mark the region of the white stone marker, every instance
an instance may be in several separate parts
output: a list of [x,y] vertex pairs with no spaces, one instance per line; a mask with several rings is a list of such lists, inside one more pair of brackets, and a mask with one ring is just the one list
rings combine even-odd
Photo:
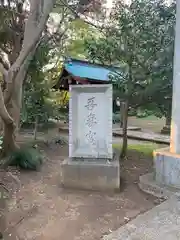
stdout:
[[113,159],[112,142],[112,84],[104,84],[102,85],[82,85],[70,86],[69,122],[69,158],[65,159],[61,167],[61,181],[64,187],[69,188],[76,188],[90,190],[111,190],[119,189],[120,185],[120,172],[118,159]]
[[69,121],[69,158],[87,158],[112,159],[112,84],[104,84],[102,85],[71,85],[70,88]]

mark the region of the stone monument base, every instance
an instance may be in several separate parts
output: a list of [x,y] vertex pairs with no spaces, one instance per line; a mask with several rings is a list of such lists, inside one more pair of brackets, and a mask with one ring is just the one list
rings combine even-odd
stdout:
[[154,158],[155,174],[155,178],[156,182],[162,184],[180,189],[180,154],[174,154],[169,152],[169,148],[163,148],[165,149],[161,149],[154,152]]
[[155,170],[154,173],[141,176],[140,177],[140,181],[139,185],[141,189],[142,190],[155,196],[159,197],[163,197],[167,198],[172,195],[178,192],[180,192],[180,154],[174,154],[169,152],[169,148],[163,148],[165,149],[156,150],[154,153],[154,166]]
[[117,161],[107,162],[107,160],[99,160],[84,161],[80,159],[73,160],[69,158],[64,160],[61,171],[62,173],[61,178],[63,187],[68,188],[72,188],[88,190],[112,191],[115,190],[120,189],[120,177],[119,162]]
[[140,176],[139,181],[139,186],[142,191],[152,195],[159,198],[166,199],[167,199],[178,193],[179,190],[176,188],[162,184],[156,182],[154,177],[154,173],[147,173],[147,174]]

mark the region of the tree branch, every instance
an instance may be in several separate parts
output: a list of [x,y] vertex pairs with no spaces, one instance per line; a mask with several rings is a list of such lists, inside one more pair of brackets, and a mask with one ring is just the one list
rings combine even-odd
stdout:
[[26,58],[29,54],[33,50],[40,38],[49,16],[49,14],[51,11],[53,7],[55,0],[50,1],[48,0],[43,0],[45,1],[44,6],[44,11],[42,16],[41,14],[41,18],[39,23],[37,26],[36,23],[35,16],[37,12],[37,6],[39,3],[34,0],[30,0],[31,4],[32,7],[30,11],[29,16],[27,20],[25,28],[23,44],[22,45],[22,49],[15,63],[12,65],[11,70],[11,71],[15,71],[20,68],[20,67],[24,62]]
[[[11,67],[9,71],[8,70],[7,81],[7,86],[6,91],[4,95],[5,100],[4,100],[6,105],[10,100],[13,92],[13,88],[15,87],[17,76],[21,70],[21,68],[29,59],[29,58],[35,50],[38,45],[43,31],[45,27],[50,13],[53,7],[55,0],[41,0],[43,3],[43,14],[42,12],[40,13],[38,8],[39,2],[35,0],[30,0],[31,8],[30,7],[30,12],[28,18],[26,22],[23,41],[22,48],[18,57]],[[37,19],[37,15],[38,13],[38,17]]]
[[5,11],[11,13],[11,14],[15,14],[16,16],[25,18],[24,14],[22,14],[18,12],[14,9],[12,9],[7,6],[0,6],[0,11]]
[[2,64],[5,69],[5,70],[9,70],[10,66],[9,62],[8,62],[4,60],[2,55],[0,53],[0,63]]
[[0,50],[6,54],[8,54],[6,55],[10,54],[10,52],[7,48],[2,45],[0,45]]
[[68,8],[73,14],[76,20],[77,19],[81,19],[82,20],[89,25],[90,25],[96,28],[100,29],[100,27],[93,23],[89,21],[85,20],[85,18],[84,18],[85,16],[86,15],[80,14],[83,16],[84,16],[84,17],[83,17],[81,17],[78,13],[79,12],[77,12],[73,9],[74,8],[64,2],[65,1],[61,0],[61,3],[63,4],[60,4],[56,3],[56,6],[61,6],[62,7],[63,6]]
[[3,76],[7,76],[7,71],[1,62],[0,63],[0,72],[1,72]]
[[6,124],[10,124],[14,125],[14,121],[13,120],[9,114],[5,106],[4,99],[1,86],[0,84],[0,116],[2,119]]

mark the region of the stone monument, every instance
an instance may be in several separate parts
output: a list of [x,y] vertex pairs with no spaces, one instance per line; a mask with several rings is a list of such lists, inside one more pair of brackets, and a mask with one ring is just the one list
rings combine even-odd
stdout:
[[64,187],[97,190],[109,190],[118,189],[120,184],[119,169],[119,162],[113,159],[112,140],[112,84],[100,84],[98,85],[70,85],[70,92],[69,115],[69,158],[64,160],[62,167],[62,183]]

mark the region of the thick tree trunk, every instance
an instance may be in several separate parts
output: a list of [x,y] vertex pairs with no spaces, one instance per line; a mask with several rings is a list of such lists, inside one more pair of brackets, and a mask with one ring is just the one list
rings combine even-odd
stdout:
[[125,158],[127,154],[127,132],[128,116],[128,101],[126,101],[121,104],[123,104],[122,106],[123,122],[123,142],[120,156],[120,160]]
[[15,136],[15,127],[11,124],[4,124],[3,135],[3,156],[5,156],[9,154],[11,152],[17,149],[18,149],[18,144],[17,146],[15,139],[16,141]]
[[50,13],[53,7],[55,0],[41,0],[43,1],[30,0],[30,10],[28,18],[26,21],[25,26],[23,41],[21,50],[17,58],[14,54],[14,59],[12,59],[12,63],[16,58],[16,60],[7,72],[0,63],[0,69],[6,81],[6,89],[3,96],[1,86],[0,89],[0,117],[2,118],[4,127],[4,140],[3,138],[4,146],[4,152],[8,153],[12,150],[16,149],[18,146],[16,145],[15,138],[19,125],[22,95],[22,91],[23,81],[27,70],[26,68],[29,64],[29,59],[32,55],[39,43],[44,29]]
[[17,131],[19,130],[20,116],[21,109],[22,105],[22,92],[23,84],[27,71],[27,67],[29,66],[24,64],[21,68],[17,75],[15,79],[16,88],[14,90],[11,97],[12,105],[12,109],[10,110],[13,118],[16,125],[16,129]]
[[7,199],[3,198],[2,193],[6,192],[5,191],[5,190],[0,184],[0,239],[2,240],[4,239],[3,232],[6,230],[7,226],[5,214],[5,212],[7,208],[6,200]]
[[23,65],[16,76],[16,78],[14,79],[16,86],[13,91],[11,97],[11,98],[7,104],[6,103],[6,108],[9,114],[12,118],[14,120],[13,125],[13,127],[12,127],[4,121],[3,136],[3,155],[7,155],[9,152],[13,151],[18,148],[18,144],[16,142],[16,138],[18,137],[20,118],[20,114],[22,102],[22,84],[26,73],[26,69],[24,65]]

